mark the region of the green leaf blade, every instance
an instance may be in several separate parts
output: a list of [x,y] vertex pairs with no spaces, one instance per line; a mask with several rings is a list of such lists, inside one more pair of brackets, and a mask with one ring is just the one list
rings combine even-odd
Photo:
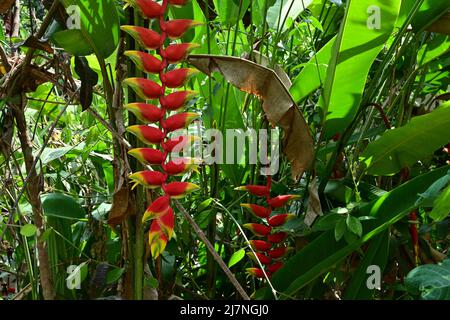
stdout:
[[228,266],[230,268],[242,260],[245,256],[245,250],[243,249],[239,249],[241,250],[236,251],[231,257],[229,261]]
[[440,147],[446,144],[450,141],[450,102],[447,102],[431,113],[413,118],[409,123],[402,127],[388,131],[375,141],[370,143],[362,154],[360,159],[365,165],[369,174],[374,175],[391,175],[399,172],[402,168],[409,167],[423,158],[431,154]]
[[346,16],[336,40],[328,67],[328,71],[321,102],[324,110],[325,122],[325,136],[329,138],[343,131],[352,121],[358,111],[367,79],[371,66],[393,32],[396,20],[399,14],[401,1],[397,0],[382,1],[366,0],[348,0]]

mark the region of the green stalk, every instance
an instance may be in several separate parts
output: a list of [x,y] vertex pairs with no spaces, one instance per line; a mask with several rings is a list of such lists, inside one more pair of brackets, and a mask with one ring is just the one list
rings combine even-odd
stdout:
[[[208,297],[214,297],[215,291],[215,285],[216,269],[214,260],[211,254],[207,251],[207,271],[208,275],[207,280],[207,291],[206,293]],[[217,193],[218,178],[219,178],[218,171],[219,173],[218,165],[214,163],[210,168],[211,178],[210,196],[214,198]],[[213,214],[208,224],[207,231],[208,240],[212,243],[215,243],[216,225],[216,214]],[[207,31],[207,38],[208,54],[211,54],[211,44],[210,23],[209,19],[210,17],[209,6],[206,2],[205,9],[206,7]],[[209,101],[209,105],[212,109],[213,103],[213,98],[212,81],[211,77],[208,77]],[[222,120],[222,106],[220,109],[219,126]],[[216,124],[213,122],[210,126],[214,128]],[[228,49],[228,42],[227,47]]]
[[[27,239],[27,237],[23,236],[21,237],[24,245],[25,257],[27,264],[29,272],[28,273],[32,290],[32,300],[38,300],[37,283],[37,281],[35,280],[33,264],[31,257],[30,251]],[[37,238],[36,241],[40,241]]]
[[[146,197],[146,193],[141,186],[138,190],[136,194],[136,202],[138,205],[135,217],[134,218],[135,234],[134,255],[134,300],[142,300],[143,298],[144,265],[144,230],[142,222],[142,217],[145,209]],[[144,24],[140,15],[135,15],[134,20],[135,25],[142,25]],[[144,76],[142,72],[136,68],[136,73],[138,77]],[[133,173],[137,171],[137,162],[136,167],[132,168]]]
[[[136,216],[132,216],[127,219],[125,224],[128,230],[128,238],[121,240],[127,243],[123,245],[123,250],[126,250],[128,255],[128,260],[127,271],[128,275],[124,279],[129,279],[132,284],[126,284],[123,286],[132,288],[130,293],[129,290],[125,290],[125,299],[131,299],[142,300],[142,265],[142,257],[140,243],[144,240],[139,241],[137,237],[140,233],[137,229],[137,216],[140,214],[136,214]],[[141,22],[139,16],[134,14],[132,8],[127,9],[127,20],[129,25],[140,25]],[[138,76],[136,77],[143,76],[131,61],[126,59],[128,73]],[[136,50],[136,44],[132,36],[126,35],[126,50]],[[139,101],[139,99],[133,90],[126,90],[127,101]],[[139,171],[139,164],[137,160],[133,158],[129,158],[131,171],[135,172]],[[134,135],[127,133],[127,140],[134,146],[138,146],[139,142]],[[128,126],[135,125],[137,121],[136,117],[130,112],[128,112]],[[135,192],[136,203],[140,203],[147,200],[142,196],[142,192]],[[138,207],[136,212],[140,212]],[[141,264],[137,262],[141,260]]]

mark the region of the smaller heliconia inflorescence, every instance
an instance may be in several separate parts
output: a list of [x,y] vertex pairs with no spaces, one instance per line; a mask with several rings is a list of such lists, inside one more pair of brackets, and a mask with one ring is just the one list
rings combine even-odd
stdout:
[[264,223],[249,223],[242,225],[251,231],[257,238],[249,241],[257,256],[252,252],[247,253],[255,263],[257,267],[247,268],[249,274],[258,278],[264,278],[265,276],[263,271],[259,266],[258,260],[264,267],[264,271],[269,277],[280,269],[283,265],[282,261],[293,248],[284,245],[288,235],[285,231],[279,231],[277,228],[283,225],[289,220],[295,217],[295,214],[287,213],[274,213],[273,209],[283,208],[290,201],[300,197],[296,195],[281,195],[272,198],[270,194],[272,177],[268,176],[266,185],[248,185],[236,188],[236,190],[246,191],[255,196],[265,198],[266,206],[245,203],[240,205],[247,209],[257,218]]
[[[155,31],[144,27],[125,25],[120,28],[133,37],[143,50],[147,49],[150,53],[139,51],[126,51],[125,55],[133,61],[139,69],[146,73],[159,75],[159,82],[144,78],[130,77],[124,81],[140,97],[145,101],[152,100],[159,101],[159,106],[147,103],[129,103],[123,107],[132,113],[144,124],[127,127],[127,131],[133,134],[144,143],[154,147],[133,149],[128,152],[143,164],[158,167],[158,171],[147,170],[131,174],[129,178],[134,182],[150,189],[161,189],[163,194],[152,202],[143,216],[143,221],[152,220],[150,227],[148,240],[150,245],[152,257],[156,258],[162,253],[173,234],[175,219],[174,213],[171,207],[171,199],[178,199],[197,189],[197,185],[188,182],[170,181],[172,177],[182,175],[195,168],[195,161],[191,158],[182,158],[170,159],[170,155],[177,147],[179,151],[187,144],[196,139],[191,136],[183,136],[175,138],[169,138],[170,133],[187,127],[199,115],[189,112],[180,112],[195,95],[195,92],[186,90],[180,91],[171,90],[183,87],[191,76],[197,72],[196,69],[171,67],[184,61],[189,52],[198,45],[187,43],[171,43],[166,46],[167,41],[180,39],[190,28],[200,24],[192,20],[185,19],[167,20],[166,13],[169,5],[178,6],[184,5],[187,1],[183,0],[164,0],[160,2],[149,0],[125,0],[146,19],[157,19],[159,23],[159,30]],[[152,54],[157,52],[158,57]],[[165,93],[170,90],[169,95]]]

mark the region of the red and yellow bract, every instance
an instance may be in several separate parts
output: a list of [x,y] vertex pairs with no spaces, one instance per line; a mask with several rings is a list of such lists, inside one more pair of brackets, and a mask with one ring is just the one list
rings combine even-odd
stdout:
[[178,20],[173,20],[166,22],[165,26],[165,30],[167,34],[170,39],[177,39],[181,37],[192,27],[199,26],[197,25],[202,25],[203,23],[195,21],[188,19],[176,19]]
[[258,197],[265,197],[266,206],[249,203],[244,203],[240,205],[248,210],[257,218],[263,220],[264,224],[258,223],[247,223],[242,226],[250,230],[256,236],[266,240],[248,240],[255,253],[249,252],[248,254],[256,264],[264,266],[264,269],[257,267],[246,269],[247,273],[254,277],[261,278],[269,277],[276,272],[283,266],[283,262],[276,260],[282,260],[289,252],[293,248],[280,244],[287,239],[288,234],[283,231],[278,231],[277,228],[282,226],[291,219],[295,218],[295,214],[286,214],[272,213],[273,209],[283,207],[290,201],[299,198],[297,195],[282,195],[271,198],[271,187],[272,177],[268,176],[266,185],[248,185],[236,188],[236,190],[246,191],[251,194]]
[[169,161],[169,153],[179,151],[189,143],[195,140],[195,137],[185,136],[170,138],[168,134],[179,129],[186,128],[198,115],[190,112],[180,113],[168,117],[168,112],[181,110],[195,96],[194,92],[186,90],[171,93],[166,95],[166,90],[182,87],[197,70],[189,68],[172,68],[168,69],[168,65],[182,62],[191,50],[198,46],[193,44],[183,43],[164,45],[167,39],[178,39],[190,29],[200,23],[186,19],[167,21],[166,16],[168,5],[183,6],[187,1],[165,0],[158,2],[151,0],[126,0],[127,4],[137,10],[146,19],[158,19],[160,33],[150,29],[136,26],[122,26],[121,29],[131,35],[142,48],[156,51],[160,58],[151,53],[139,51],[126,51],[125,54],[136,64],[137,68],[146,73],[159,75],[159,82],[144,78],[129,78],[124,81],[142,100],[159,100],[159,106],[147,103],[131,103],[123,106],[134,114],[145,125],[135,125],[128,127],[127,131],[132,133],[145,144],[154,145],[154,148],[138,148],[130,150],[129,154],[145,165],[156,165],[156,169],[133,173],[128,177],[136,184],[140,184],[147,188],[156,189],[160,188],[164,194],[155,199],[148,207],[143,216],[143,223],[151,220],[148,236],[151,254],[155,258],[161,254],[172,237],[174,231],[175,217],[170,200],[184,197],[189,193],[198,189],[198,185],[188,182],[170,181],[171,177],[183,174],[195,168],[195,162],[191,159],[173,159]]
[[134,157],[142,163],[148,165],[161,165],[166,159],[166,155],[161,151],[156,149],[150,148],[136,148],[131,150],[127,153]]

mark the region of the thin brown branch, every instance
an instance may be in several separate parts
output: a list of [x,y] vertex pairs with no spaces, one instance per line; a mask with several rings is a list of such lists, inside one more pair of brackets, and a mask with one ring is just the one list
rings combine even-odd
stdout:
[[193,228],[198,237],[203,241],[206,247],[213,257],[214,259],[233,285],[244,300],[250,300],[250,298],[237,280],[234,275],[226,265],[222,258],[218,254],[215,250],[213,246],[204,233],[187,211],[178,200],[174,200],[177,207],[181,212]]
[[19,37],[20,27],[20,15],[21,7],[20,0],[16,0],[15,5],[13,19],[12,23],[11,32],[10,34],[12,38],[17,37]]
[[131,144],[113,128],[106,120],[102,118],[100,114],[99,114],[94,110],[88,107],[87,111],[93,116],[109,131],[110,131],[114,138],[128,150],[132,148]]
[[47,104],[64,105],[66,104],[66,102],[50,101],[51,100],[40,99],[32,98],[28,98],[28,100],[37,102],[41,102]]
[[[57,9],[60,3],[59,0],[54,0],[53,4],[52,5],[46,15],[39,29],[35,35],[37,39],[40,39],[45,33],[48,27],[52,21],[54,17],[53,16]],[[23,67],[22,72],[26,72],[26,67],[30,64],[35,51],[35,49],[31,48],[30,47],[25,58],[23,62]]]

